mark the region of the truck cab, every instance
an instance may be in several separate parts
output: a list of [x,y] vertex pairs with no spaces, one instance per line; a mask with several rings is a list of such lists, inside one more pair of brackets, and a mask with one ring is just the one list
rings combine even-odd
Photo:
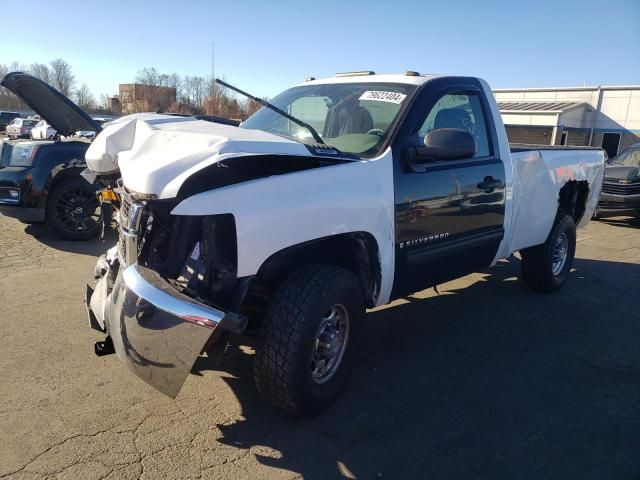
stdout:
[[131,371],[164,394],[175,398],[200,352],[222,356],[229,335],[250,332],[259,336],[254,366],[257,389],[273,405],[293,415],[316,415],[328,407],[346,383],[354,363],[366,309],[385,304],[394,299],[488,267],[520,251],[524,281],[536,292],[559,290],[568,278],[576,246],[576,228],[586,224],[595,209],[603,176],[604,153],[599,149],[568,149],[510,146],[489,84],[475,77],[357,72],[307,82],[284,91],[238,127],[147,113],[123,117],[103,129],[86,153],[87,164],[96,175],[120,170],[119,242],[98,261],[95,285],[87,287],[86,298],[91,326],[107,335],[95,348],[99,355],[115,352]]

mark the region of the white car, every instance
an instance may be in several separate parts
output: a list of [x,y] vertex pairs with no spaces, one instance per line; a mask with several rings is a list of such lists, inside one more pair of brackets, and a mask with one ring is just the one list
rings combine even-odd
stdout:
[[29,119],[16,118],[7,126],[6,131],[6,135],[10,138],[14,139],[23,138],[29,138],[31,130],[35,125],[37,121]]
[[[82,130],[75,132],[76,136],[84,138],[91,139],[95,138],[96,134],[97,133],[93,130]],[[110,121],[110,119],[101,117],[93,117],[93,119],[97,124],[101,126]]]
[[31,138],[34,140],[45,140],[53,138],[58,132],[53,128],[45,120],[41,120],[31,129]]

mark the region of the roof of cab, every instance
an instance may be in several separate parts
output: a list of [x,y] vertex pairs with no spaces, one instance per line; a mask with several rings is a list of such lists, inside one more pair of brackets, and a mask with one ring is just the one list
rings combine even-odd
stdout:
[[411,75],[407,74],[363,74],[359,72],[341,74],[331,77],[307,81],[299,84],[298,86],[305,85],[333,84],[356,83],[395,83],[415,85],[421,85],[430,80],[443,76],[438,74]]

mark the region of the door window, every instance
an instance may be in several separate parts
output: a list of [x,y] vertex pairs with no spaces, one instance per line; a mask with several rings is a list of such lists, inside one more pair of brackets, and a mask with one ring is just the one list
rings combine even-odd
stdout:
[[443,128],[453,128],[467,130],[476,140],[477,151],[474,158],[489,156],[491,152],[488,138],[486,122],[479,96],[474,94],[446,94],[439,99],[428,114],[418,132],[420,143],[428,133],[433,130]]

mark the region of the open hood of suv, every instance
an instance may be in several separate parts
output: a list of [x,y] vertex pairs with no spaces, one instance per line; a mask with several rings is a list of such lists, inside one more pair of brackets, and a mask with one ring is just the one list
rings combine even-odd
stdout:
[[37,78],[22,72],[12,72],[5,76],[0,84],[16,95],[45,120],[61,135],[69,136],[80,130],[100,132],[102,127],[77,105],[57,90]]

